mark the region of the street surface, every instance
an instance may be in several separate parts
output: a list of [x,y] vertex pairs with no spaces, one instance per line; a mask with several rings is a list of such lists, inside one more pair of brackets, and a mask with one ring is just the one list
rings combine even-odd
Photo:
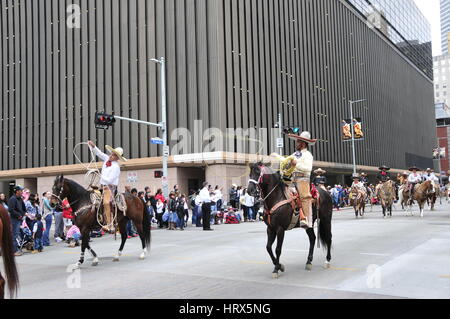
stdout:
[[222,298],[241,299],[252,298],[259,299],[284,298],[288,299],[321,298],[450,298],[450,205],[444,202],[433,213],[426,207],[425,218],[421,219],[415,206],[415,217],[409,217],[397,208],[392,219],[383,219],[380,207],[376,207],[371,213],[369,207],[364,218],[356,220],[353,211],[347,209],[340,212],[334,211],[333,224],[333,243],[331,269],[324,269],[325,255],[323,249],[316,249],[312,272],[305,271],[305,266],[309,244],[305,231],[298,229],[286,233],[281,261],[286,267],[286,272],[277,279],[271,279],[273,267],[265,248],[266,242],[265,225],[261,222],[236,225],[214,225],[214,232],[204,232],[200,229],[190,226],[184,231],[153,230],[150,255],[143,261],[137,259],[141,251],[139,238],[129,239],[120,262],[114,263],[112,259],[121,243],[110,236],[99,239],[93,239],[92,246],[100,258],[100,265],[92,268],[90,256],[79,272],[71,273],[69,268],[79,259],[79,248],[69,248],[65,243],[55,244],[40,254],[33,255],[28,253],[18,258],[21,285],[18,298],[46,299],[51,298],[80,298],[95,299],[102,298],[197,299]]

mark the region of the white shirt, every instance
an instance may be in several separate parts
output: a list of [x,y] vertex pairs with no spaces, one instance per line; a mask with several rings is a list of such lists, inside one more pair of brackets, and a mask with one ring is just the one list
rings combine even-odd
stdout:
[[109,156],[105,154],[98,149],[96,146],[93,150],[94,154],[98,156],[102,161],[104,161],[101,174],[100,184],[103,185],[112,185],[117,186],[119,185],[119,181],[120,173],[121,172],[119,163],[117,161],[111,162],[111,166],[109,167],[108,168],[106,164],[108,160],[109,162]]
[[430,173],[430,175],[427,174],[423,175],[424,182],[425,181],[439,182],[439,180],[434,173]]
[[[310,177],[312,169],[313,169],[313,156],[306,148],[299,153],[297,152],[292,155],[297,159],[296,172],[299,172],[305,175],[305,177]],[[297,155],[301,154],[301,156]]]
[[163,212],[164,205],[165,204],[161,202],[157,202],[156,208],[157,206],[157,213],[160,214]]
[[211,197],[209,191],[207,187],[206,187],[201,190],[199,195],[196,197],[199,197],[199,201],[202,203],[210,203],[211,201]]
[[418,183],[422,181],[422,176],[419,174],[411,173],[408,178],[408,182],[411,183]]
[[252,195],[251,197],[247,192],[245,195],[244,205],[248,207],[253,207],[254,205],[255,199]]
[[366,191],[364,190],[366,190],[363,183],[361,182],[353,182],[352,187],[356,187],[358,189]]

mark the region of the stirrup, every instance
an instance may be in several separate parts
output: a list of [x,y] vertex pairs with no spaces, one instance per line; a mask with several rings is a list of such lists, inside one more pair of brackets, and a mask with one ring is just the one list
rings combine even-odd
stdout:
[[306,229],[308,229],[309,228],[307,219],[303,220],[301,220],[300,223],[300,227]]

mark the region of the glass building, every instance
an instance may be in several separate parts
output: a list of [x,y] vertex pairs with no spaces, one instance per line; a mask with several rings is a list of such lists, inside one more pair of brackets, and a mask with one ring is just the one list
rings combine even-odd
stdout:
[[[412,0],[399,0],[395,1],[389,0],[347,0],[362,14],[373,22],[376,27],[402,51],[413,63],[431,79],[433,78],[432,59],[432,45],[431,28],[430,24]],[[450,13],[450,0],[441,0],[441,7],[444,2]],[[448,17],[448,28],[450,28],[450,15]]]
[[450,30],[450,1],[448,0],[440,0],[441,25],[442,47],[442,54],[448,54],[449,52]]

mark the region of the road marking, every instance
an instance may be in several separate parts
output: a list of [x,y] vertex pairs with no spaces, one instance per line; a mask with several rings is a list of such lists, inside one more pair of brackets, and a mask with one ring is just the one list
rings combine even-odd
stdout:
[[330,269],[335,270],[350,271],[358,271],[358,269],[352,268],[343,268],[333,267],[334,266],[330,267]]
[[241,263],[246,264],[257,264],[266,265],[270,264],[268,262],[256,261],[241,261]]
[[172,257],[172,259],[177,260],[187,261],[188,260],[192,260],[192,258],[186,257]]
[[361,255],[376,256],[390,256],[389,254],[385,254],[369,253],[360,253]]
[[450,276],[448,275],[443,275],[439,277],[442,278],[450,279]]

